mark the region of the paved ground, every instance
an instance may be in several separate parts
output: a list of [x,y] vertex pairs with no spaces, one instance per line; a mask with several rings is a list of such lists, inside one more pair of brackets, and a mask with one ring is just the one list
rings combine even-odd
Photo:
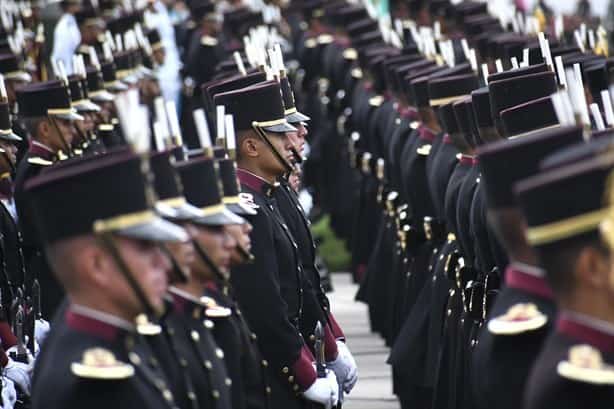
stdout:
[[400,406],[392,393],[391,377],[390,368],[385,362],[388,355],[388,349],[380,337],[370,332],[366,305],[355,301],[354,297],[358,287],[351,283],[350,274],[336,273],[333,276],[333,284],[335,291],[329,295],[335,317],[340,323],[348,339],[348,344],[356,359],[359,370],[359,380],[351,395],[347,396],[343,408],[348,409],[399,409]]

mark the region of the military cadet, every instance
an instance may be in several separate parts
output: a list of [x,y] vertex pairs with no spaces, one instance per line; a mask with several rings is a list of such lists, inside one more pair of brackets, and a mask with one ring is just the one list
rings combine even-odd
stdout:
[[[539,174],[518,183],[517,192],[527,223],[526,237],[529,243],[535,248],[559,310],[558,318],[552,323],[553,331],[545,341],[526,383],[526,393],[523,407],[530,408],[562,407],[567,408],[594,407],[607,407],[614,394],[614,383],[612,379],[612,332],[611,283],[612,270],[611,255],[611,208],[604,200],[612,200],[606,194],[614,163],[608,148],[592,151],[579,144],[574,151],[570,148],[566,154],[544,166]],[[530,318],[534,326],[548,318],[537,312]],[[569,202],[569,194],[582,199]]]
[[17,225],[17,215],[13,191],[13,177],[16,165],[16,145],[23,140],[13,132],[9,101],[0,95],[0,147],[4,152],[0,154],[1,173],[0,178],[0,230],[3,236],[2,243],[4,265],[3,272],[2,298],[5,309],[9,307],[12,300],[12,295],[16,288],[21,287],[24,281],[25,269],[22,251],[21,235]]
[[2,53],[0,56],[0,73],[4,77],[9,104],[11,108],[11,112],[14,112],[16,97],[16,89],[30,82],[32,79],[31,75],[23,68],[23,62],[20,57],[12,53]]
[[[217,342],[224,351],[229,375],[233,381],[233,408],[265,408],[270,407],[270,387],[268,383],[267,367],[268,363],[263,357],[257,342],[257,335],[251,331],[244,317],[237,301],[230,280],[232,269],[214,282],[210,282],[205,294],[215,299],[218,304],[231,310],[232,314],[228,319],[214,320],[213,332]],[[256,215],[257,207],[239,196],[239,184],[236,174],[236,165],[233,160],[226,158],[217,160],[218,167],[224,195],[223,200],[228,209],[241,216]],[[253,262],[254,257],[251,253],[251,245],[250,234],[253,228],[246,220],[243,224],[226,225],[225,230],[234,237],[236,244],[231,254],[230,262],[232,267]]]
[[24,185],[31,178],[37,175],[46,167],[50,166],[62,156],[72,154],[72,142],[75,136],[75,131],[71,121],[83,119],[71,106],[71,101],[67,88],[60,80],[26,85],[18,90],[17,95],[20,117],[28,132],[31,140],[29,150],[17,167],[14,190],[18,221],[24,240],[24,257],[29,278],[25,280],[27,292],[33,278],[31,274],[37,274],[42,286],[46,289],[41,301],[44,317],[51,317],[62,296],[60,287],[50,273],[40,248],[40,243],[33,222],[33,216],[29,207],[29,200],[24,191]]
[[[90,161],[83,161],[48,172],[29,181],[27,188],[46,253],[54,272],[63,286],[70,301],[64,313],[57,316],[36,369],[33,408],[104,407],[115,405],[150,408],[173,408],[177,405],[161,370],[142,343],[136,351],[137,335],[134,321],[140,313],[159,314],[163,308],[163,297],[167,287],[167,271],[171,266],[154,241],[185,241],[189,237],[183,229],[156,216],[153,206],[153,193],[144,173],[147,168],[141,157],[127,150]],[[75,202],[83,205],[79,212],[72,211]],[[108,201],[108,197],[121,197],[122,200]]]
[[[82,153],[87,150],[98,148],[94,144],[94,132],[96,125],[95,119],[97,114],[101,111],[101,107],[94,103],[88,98],[85,72],[76,74],[73,74],[68,77],[71,100],[71,106],[83,117],[83,121],[76,121],[74,124],[76,137],[72,143],[72,148]],[[78,67],[77,71],[81,70]]]
[[[271,386],[271,402],[273,408],[301,407],[304,398],[331,407],[337,404],[338,386],[334,372],[330,371],[322,378],[318,378],[313,366],[314,358],[301,334],[299,325],[303,312],[303,287],[305,278],[300,261],[296,243],[272,196],[277,178],[292,169],[293,154],[290,141],[284,133],[295,130],[285,119],[280,87],[276,81],[269,81],[246,88],[215,95],[214,101],[216,105],[224,105],[227,111],[234,115],[237,131],[237,149],[238,175],[244,192],[252,195],[255,204],[259,206],[258,214],[247,218],[254,227],[251,235],[254,263],[235,268],[231,277],[231,282],[247,319],[257,336],[264,356],[268,363]],[[336,346],[335,339],[326,339],[326,348]],[[267,104],[256,103],[267,100]]]
[[[507,140],[485,145],[478,152],[489,220],[500,242],[506,250],[510,263],[504,274],[504,284],[489,313],[488,321],[479,337],[474,356],[475,402],[480,407],[519,407],[530,367],[552,326],[556,311],[552,297],[552,291],[545,279],[545,274],[535,253],[525,238],[521,227],[525,222],[511,189],[515,182],[535,173],[541,160],[550,153],[581,140],[583,131],[576,127],[565,127],[558,129],[538,131],[519,139]],[[532,320],[538,316],[545,318],[539,322]],[[522,160],[523,166],[512,166]]]
[[[330,310],[330,304],[320,283],[320,274],[315,263],[316,257],[316,247],[310,229],[311,224],[299,202],[296,189],[291,185],[291,180],[295,172],[291,172],[284,177],[279,178],[280,187],[273,192],[273,196],[277,203],[279,210],[298,246],[302,269],[307,278],[303,292],[304,314],[301,326],[301,333],[308,334],[308,344],[312,349],[315,338],[313,331],[318,321],[325,323],[325,329],[336,341],[336,355],[328,350],[329,358],[328,367],[334,371],[345,393],[350,393],[357,381],[357,369],[355,361],[346,343],[345,335]],[[287,122],[296,127],[296,132],[289,132],[287,137],[291,140],[294,162],[302,162],[303,158],[305,141],[307,130],[304,122],[310,118],[297,110],[294,101],[294,96],[287,77],[282,73],[280,81],[284,103],[284,113]]]

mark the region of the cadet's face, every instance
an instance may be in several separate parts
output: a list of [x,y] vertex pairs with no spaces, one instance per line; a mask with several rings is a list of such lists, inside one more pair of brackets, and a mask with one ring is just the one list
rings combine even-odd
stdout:
[[10,166],[16,164],[16,159],[17,147],[11,143],[4,141],[0,141],[0,147],[6,151],[0,155],[0,172],[4,172],[11,171],[12,167]]
[[[286,134],[282,133],[277,133],[267,132],[268,139],[278,152],[287,162],[292,163],[294,160],[294,156],[292,149],[293,144]],[[286,169],[273,153],[266,146],[267,163],[271,163],[272,167],[272,171],[280,175],[286,172]]]
[[[236,244],[235,239],[230,235],[226,231],[223,227],[206,227],[198,225],[188,230],[193,239],[200,245],[210,259],[220,270],[224,272],[228,270],[230,266],[231,254]],[[209,278],[212,272],[209,267],[200,257],[196,257],[192,270],[196,274],[200,273],[206,276],[201,278]]]
[[[130,239],[122,237],[116,237],[116,244],[120,255],[136,281],[140,286],[151,306],[158,311],[162,311],[163,307],[163,297],[166,292],[168,285],[167,274],[171,266],[168,259],[165,257],[157,243],[153,242]],[[135,293],[123,277],[114,281],[117,288],[117,295],[120,300],[124,299],[131,304],[137,313],[142,312],[142,307]],[[116,275],[121,276],[121,274],[118,270]]]
[[165,60],[165,52],[164,48],[157,48],[153,53],[153,57],[155,62],[160,65],[163,65]]
[[84,120],[82,121],[77,121],[77,123],[81,123],[82,129],[87,132],[90,132],[94,130],[95,126],[95,114],[93,113],[89,113],[89,112],[83,114]]
[[290,138],[297,151],[302,155],[304,154],[305,142],[306,137],[308,133],[307,128],[303,122],[293,124],[298,131],[288,133],[288,137]]
[[232,237],[236,241],[237,245],[233,249],[231,255],[231,265],[238,265],[243,263],[244,261],[242,252],[239,249],[241,248],[248,252],[251,250],[251,243],[250,234],[253,228],[251,224],[246,222],[241,225],[232,225],[226,226],[226,230]]
[[49,127],[50,137],[48,143],[56,150],[60,150],[65,151],[66,147],[64,146],[64,142],[70,146],[71,146],[75,137],[76,132],[72,123],[70,120],[55,118],[54,120],[57,126],[53,126],[53,124],[49,123]]
[[195,260],[195,252],[194,247],[191,241],[184,242],[170,243],[165,245],[175,260],[183,271],[189,274],[191,267]]

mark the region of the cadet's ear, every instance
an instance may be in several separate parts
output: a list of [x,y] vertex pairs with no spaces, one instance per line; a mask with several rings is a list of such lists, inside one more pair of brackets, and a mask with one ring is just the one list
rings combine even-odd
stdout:
[[609,282],[609,277],[610,267],[609,258],[601,251],[593,246],[585,246],[579,251],[575,267],[575,274],[577,279],[589,286],[596,288],[607,286]]
[[248,132],[244,132],[240,135],[239,139],[240,143],[240,151],[242,156],[249,157],[259,157],[258,149],[260,142],[259,137],[252,131]]
[[42,138],[47,138],[50,133],[51,129],[51,125],[49,121],[49,120],[46,119],[39,122],[37,128],[37,132],[39,136],[39,140],[42,136]]
[[86,268],[91,278],[96,284],[99,287],[105,287],[108,285],[108,281],[113,279],[112,274],[114,263],[114,261],[110,255],[99,245],[88,246],[86,250],[87,254],[83,262],[87,264]]

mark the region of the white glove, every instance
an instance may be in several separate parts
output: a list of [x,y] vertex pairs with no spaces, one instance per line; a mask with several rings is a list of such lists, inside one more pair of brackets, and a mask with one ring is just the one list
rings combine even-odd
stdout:
[[41,318],[35,320],[35,339],[39,346],[42,346],[44,341],[47,336],[50,329],[50,323],[45,320]]
[[346,393],[350,393],[358,380],[357,367],[356,363],[352,355],[347,346],[344,342],[337,340],[338,355],[334,362],[327,363],[327,367],[334,372],[341,388]]
[[333,371],[327,370],[327,378],[317,378],[315,382],[305,391],[303,392],[303,396],[307,399],[324,405],[325,409],[331,409],[337,405],[339,396],[339,388],[336,377]]
[[[33,367],[32,363],[27,364],[15,361],[9,357],[8,362],[4,369],[3,373],[5,377],[9,379],[19,386],[24,393],[29,396],[31,387],[31,376]],[[8,350],[7,353],[8,356]]]
[[2,401],[1,409],[13,409],[15,404],[17,400],[17,395],[13,381],[9,379],[3,377],[2,380],[2,386],[1,384],[2,389],[1,393]]

